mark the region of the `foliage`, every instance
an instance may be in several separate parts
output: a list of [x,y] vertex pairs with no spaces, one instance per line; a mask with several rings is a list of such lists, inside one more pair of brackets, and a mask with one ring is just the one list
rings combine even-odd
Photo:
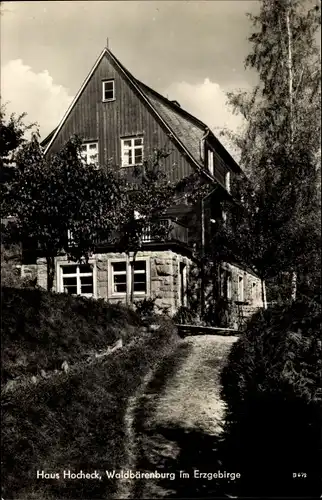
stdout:
[[[241,474],[242,478],[235,492],[239,497],[250,496],[310,496],[315,497],[319,493],[319,449],[321,422],[320,408],[322,401],[321,383],[322,357],[320,328],[321,324],[321,305],[304,297],[288,306],[280,305],[268,310],[257,313],[250,322],[245,333],[232,348],[227,365],[223,372],[223,396],[228,406],[225,429],[226,435],[226,455],[230,461],[229,466],[231,470],[238,470]],[[293,473],[306,473],[306,479],[293,479]]]
[[146,299],[136,301],[135,304],[135,309],[137,314],[142,318],[148,318],[153,316],[155,312],[155,308],[156,306],[155,304],[156,298],[144,298]]
[[231,311],[231,301],[223,297],[218,297],[216,301],[211,301],[207,304],[205,309],[204,320],[207,326],[220,326],[224,328],[229,327],[229,319]]
[[36,283],[36,279],[32,276],[21,277],[20,264],[21,266],[21,249],[20,245],[12,245],[8,247],[4,244],[1,244],[1,282],[2,286],[13,287],[34,287]]
[[38,289],[20,289],[3,287],[2,292],[2,327],[1,331],[2,373],[2,383],[20,376],[30,376],[39,374],[41,370],[47,371],[61,368],[62,362],[67,361],[70,365],[84,359],[85,354],[92,350],[96,352],[107,347],[123,336],[123,330],[129,329],[133,331],[141,323],[138,315],[122,306],[106,304],[103,300],[97,300],[45,292]]
[[173,318],[173,321],[177,324],[200,324],[200,319],[198,314],[196,310],[189,308],[191,307],[181,306],[176,313]]
[[[107,360],[101,360],[89,367],[80,366],[78,370],[39,383],[36,389],[32,386],[15,393],[9,401],[2,402],[2,421],[4,429],[2,444],[3,497],[19,499],[33,498],[37,500],[63,498],[113,498],[116,493],[117,481],[106,477],[105,470],[117,470],[123,467],[128,449],[125,424],[125,414],[129,401],[149,371],[154,369],[160,358],[171,351],[178,340],[172,323],[163,321],[159,330],[139,339],[135,342],[120,350]],[[75,473],[81,470],[85,472],[99,471],[102,475],[102,480],[70,480],[61,478],[54,481],[41,481],[36,479],[36,470],[56,471],[60,473],[68,469]],[[127,328],[126,321],[122,325]]]
[[[36,137],[20,149],[16,157],[16,165],[15,174],[6,197],[7,203],[14,218],[11,230],[17,241],[32,241],[38,248],[40,254],[46,256],[48,271],[48,290],[52,288],[54,268],[54,257],[63,252],[73,261],[78,262],[83,259],[87,260],[98,239],[107,239],[115,228],[117,212],[118,188],[116,180],[111,173],[83,164],[80,154],[81,142],[79,138],[75,137],[68,141],[61,151],[49,158],[44,157]],[[72,241],[67,235],[72,235]]]
[[3,167],[8,166],[14,162],[15,154],[19,148],[21,146],[26,142],[25,135],[27,131],[34,128],[36,124],[25,125],[24,123],[25,113],[18,116],[11,114],[8,120],[6,117],[5,107],[3,104],[0,108],[0,163],[1,173],[3,173]]
[[310,1],[262,0],[259,15],[250,17],[255,29],[249,39],[253,47],[245,62],[246,68],[256,70],[260,81],[251,92],[240,91],[228,94],[230,105],[245,118],[246,124],[241,134],[229,134],[240,149],[241,165],[249,177],[249,183],[237,178],[234,188],[241,202],[232,208],[234,224],[227,232],[226,239],[236,253],[263,278],[275,277],[282,272],[297,273],[299,285],[308,284],[316,274],[320,274],[320,251],[321,240],[320,225],[320,136],[321,132],[320,101],[321,72],[319,50],[316,43],[316,37],[321,24],[319,7]]
[[[132,253],[132,264],[131,269],[134,273],[134,264],[137,252],[142,248],[145,236],[155,241],[165,241],[170,233],[171,227],[166,219],[166,213],[168,208],[175,204],[177,188],[175,184],[170,182],[162,165],[164,159],[168,157],[170,153],[164,148],[155,150],[152,155],[145,159],[142,166],[136,168],[134,182],[128,182],[125,177],[119,176],[120,197],[119,198],[120,202],[118,210],[118,233],[119,237],[115,240],[116,249],[129,255]],[[133,303],[134,293],[133,286],[134,280],[132,275],[131,283],[132,287],[130,293],[130,302]]]
[[[25,133],[30,130],[34,129],[35,124],[25,125],[24,120],[26,114],[24,113],[20,115],[11,114],[9,118],[6,117],[6,113],[5,104],[0,107],[0,188],[1,210],[1,217],[10,215],[11,205],[8,195],[10,187],[10,183],[13,176],[16,156],[20,149],[27,141],[25,137]],[[37,131],[32,132],[37,135]]]

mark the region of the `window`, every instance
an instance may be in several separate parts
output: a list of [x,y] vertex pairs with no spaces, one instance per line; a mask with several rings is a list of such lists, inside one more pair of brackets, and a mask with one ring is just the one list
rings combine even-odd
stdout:
[[[124,261],[120,262],[111,262],[111,278],[112,284],[111,290],[112,294],[123,294],[130,293],[131,289],[131,263],[128,264]],[[139,260],[134,262],[134,276],[133,287],[134,293],[141,294],[147,294],[147,269],[145,260]]]
[[146,261],[138,261],[134,263],[134,292],[146,293]]
[[80,295],[88,297],[94,296],[94,286],[93,267],[90,265],[60,265],[60,277],[61,281],[60,286],[61,291],[71,295]]
[[127,275],[126,262],[116,262],[112,264],[113,282],[112,292],[115,293],[126,293],[127,287]]
[[252,300],[255,301],[256,301],[257,297],[258,287],[256,282],[253,282],[252,285]]
[[137,137],[131,138],[121,139],[121,149],[122,165],[123,167],[128,166],[141,165],[143,162],[143,137]]
[[81,156],[84,162],[88,165],[97,165],[98,163],[98,142],[90,142],[82,144],[81,149]]
[[232,280],[231,275],[229,272],[227,275],[227,299],[231,299],[232,297]]
[[225,298],[230,299],[232,298],[232,285],[231,276],[230,272],[225,270],[221,270],[220,275],[220,295]]
[[212,150],[208,150],[208,168],[211,174],[214,175],[214,155]]
[[102,102],[111,101],[115,99],[115,87],[114,80],[106,80],[102,82]]
[[230,193],[231,188],[230,183],[230,173],[228,170],[225,175],[225,184],[226,190]]
[[244,300],[244,278],[241,276],[239,276],[238,279],[238,301],[243,302]]

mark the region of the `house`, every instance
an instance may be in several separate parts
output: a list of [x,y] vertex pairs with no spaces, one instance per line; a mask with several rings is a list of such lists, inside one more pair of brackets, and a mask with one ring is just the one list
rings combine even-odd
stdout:
[[[143,158],[157,148],[166,147],[172,151],[163,166],[170,181],[178,181],[195,172],[199,173],[203,180],[213,186],[212,194],[195,208],[182,204],[168,211],[168,219],[164,222],[172,226],[167,242],[154,242],[146,232],[142,249],[137,255],[134,270],[134,300],[155,297],[157,306],[173,315],[182,306],[188,305],[187,289],[196,257],[196,248],[202,249],[211,230],[211,220],[224,218],[220,204],[221,200],[232,199],[231,182],[234,176],[241,173],[241,169],[216,137],[204,123],[184,110],[177,101],[169,100],[139,81],[122,65],[109,48],[105,46],[59,125],[42,143],[46,155],[55,154],[74,133],[83,138],[83,156],[86,163],[97,162],[102,169],[106,164],[119,165],[130,179],[133,174],[133,169],[143,163]],[[69,263],[64,255],[56,257],[55,291],[117,301],[125,301],[130,289],[131,276],[129,259],[108,246],[99,247],[87,265]],[[262,307],[260,280],[256,275],[234,263],[226,263],[222,265],[220,289],[223,296],[235,306],[235,317],[242,304],[252,307]],[[46,261],[39,256],[37,263],[38,284],[46,288]],[[235,322],[233,314],[229,323]]]

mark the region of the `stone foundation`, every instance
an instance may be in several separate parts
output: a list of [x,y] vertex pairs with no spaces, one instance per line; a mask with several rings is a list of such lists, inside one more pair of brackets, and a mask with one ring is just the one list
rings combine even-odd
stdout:
[[[175,252],[169,250],[165,251],[139,251],[136,256],[136,261],[142,260],[146,261],[146,280],[147,286],[146,293],[134,293],[134,302],[150,298],[155,299],[155,304],[158,310],[173,315],[183,305],[188,305],[187,293],[188,287],[192,308],[200,299],[200,284],[199,273],[194,271],[195,266],[189,258]],[[220,267],[231,274],[231,297],[227,302],[227,313],[224,321],[227,325],[217,325],[236,328],[257,310],[263,306],[261,294],[261,281],[257,276],[235,265],[224,263]],[[125,302],[130,299],[130,289],[127,293],[114,293],[112,287],[112,262],[118,261],[127,262],[128,276],[128,284],[130,273],[130,259],[126,254],[109,252],[93,255],[89,262],[93,266],[94,288],[94,297],[104,299],[112,303]],[[37,273],[38,285],[46,289],[47,285],[47,271],[45,259],[38,259],[37,264],[29,272]],[[56,277],[54,283],[54,291],[62,292],[59,277],[61,264],[67,264],[67,259],[64,255],[55,259]],[[243,280],[243,304],[237,306],[236,302],[241,300],[238,282],[241,276]],[[207,305],[211,305],[213,295],[206,288]],[[180,275],[180,269],[185,268],[184,274]]]

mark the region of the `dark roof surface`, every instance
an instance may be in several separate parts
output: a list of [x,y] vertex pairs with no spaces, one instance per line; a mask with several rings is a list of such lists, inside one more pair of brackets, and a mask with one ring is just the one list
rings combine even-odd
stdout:
[[173,131],[174,136],[180,139],[180,140],[189,151],[197,162],[201,163],[200,152],[200,142],[204,135],[207,129],[207,126],[190,115],[171,101],[162,96],[144,84],[136,80],[136,82],[153,107]]

